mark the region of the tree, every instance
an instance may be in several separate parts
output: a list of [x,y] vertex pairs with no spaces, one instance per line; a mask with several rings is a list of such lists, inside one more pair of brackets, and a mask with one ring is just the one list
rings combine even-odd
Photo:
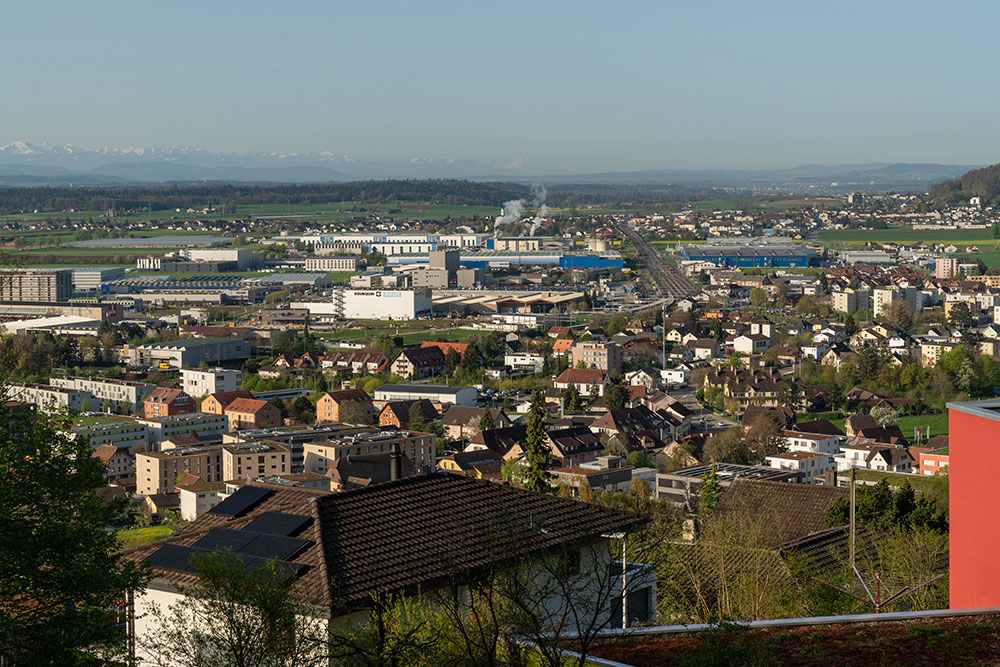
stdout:
[[766,291],[756,287],[751,289],[749,296],[750,303],[755,307],[760,307],[766,304],[768,300],[768,295]]
[[859,329],[859,328],[852,313],[848,313],[844,323],[844,328],[845,334],[849,337],[854,335]]
[[577,411],[581,410],[581,396],[575,385],[571,384],[562,393],[562,395],[564,410],[569,411]]
[[528,417],[524,447],[525,456],[528,468],[527,477],[523,485],[527,489],[542,492],[546,492],[551,490],[549,479],[548,467],[551,461],[551,452],[547,444],[547,436],[544,426],[545,409],[542,391],[535,391],[532,396]]
[[607,409],[611,411],[620,410],[624,409],[628,394],[624,388],[618,385],[610,384],[605,389],[604,398]]
[[192,556],[192,563],[198,575],[198,585],[176,584],[182,599],[167,608],[151,604],[150,613],[151,626],[158,629],[144,637],[139,647],[148,657],[148,663],[161,666],[202,667],[290,667],[321,664],[321,644],[312,639],[321,635],[322,625],[292,594],[294,579],[287,576],[274,560],[257,569],[247,568],[237,556],[228,551]]
[[949,321],[952,326],[959,329],[965,329],[971,326],[972,320],[970,309],[968,304],[962,300],[953,304],[950,309],[949,316]]
[[312,402],[305,396],[300,396],[293,400],[289,413],[292,418],[309,423],[315,421],[316,417],[316,409]]
[[421,400],[414,400],[411,404],[408,411],[408,421],[410,429],[419,432],[429,432],[430,425],[424,412],[424,407]]
[[702,485],[699,490],[699,510],[704,516],[708,516],[713,512],[719,501],[724,491],[719,479],[716,465],[712,465],[710,469],[706,474]]
[[495,428],[493,416],[490,408],[486,407],[481,417],[479,424],[479,428],[480,432],[488,431]]
[[446,354],[445,353],[443,374],[446,376],[451,376],[459,366],[461,362],[461,357],[455,349],[449,348]]
[[883,311],[881,319],[888,326],[903,331],[909,329],[912,322],[912,311],[909,303],[904,300],[894,300]]
[[68,418],[50,416],[40,411],[5,411],[0,436],[0,600],[0,654],[13,665],[103,665],[122,657],[125,647],[123,630],[114,626],[108,610],[121,605],[130,591],[141,587],[146,577],[136,566],[117,555],[118,544],[115,533],[106,530],[107,526],[125,519],[127,508],[124,502],[105,503],[95,490],[105,484],[103,465],[93,457],[88,439],[67,437],[72,425]]
[[890,405],[879,405],[872,408],[869,415],[881,426],[888,426],[896,424],[898,420],[898,413]]
[[750,452],[743,442],[741,429],[737,426],[727,430],[711,434],[706,441],[703,450],[704,459],[714,462],[724,462],[740,464],[748,464],[750,457]]
[[772,413],[762,412],[752,423],[745,433],[744,442],[757,462],[765,461],[767,456],[775,455],[784,451],[787,447],[784,431],[778,423]]

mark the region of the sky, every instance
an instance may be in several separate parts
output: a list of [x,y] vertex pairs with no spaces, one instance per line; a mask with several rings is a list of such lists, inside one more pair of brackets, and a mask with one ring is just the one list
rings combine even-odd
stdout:
[[912,162],[983,164],[1000,163],[1000,62],[994,46],[1000,2],[893,2],[646,1],[624,2],[331,2],[307,1],[37,2],[10,0],[0,13],[0,145],[16,140],[85,146],[191,146],[222,153],[327,151],[360,159],[450,158],[582,172],[678,168],[777,168],[816,163]]

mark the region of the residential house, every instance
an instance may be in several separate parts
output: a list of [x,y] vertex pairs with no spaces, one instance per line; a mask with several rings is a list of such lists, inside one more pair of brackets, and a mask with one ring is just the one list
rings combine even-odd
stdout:
[[419,405],[425,420],[432,422],[438,420],[440,415],[428,399],[417,399],[415,400],[392,401],[385,404],[378,415],[379,425],[383,427],[395,427],[401,429],[410,429],[410,414],[415,403]]
[[[419,472],[409,458],[401,454],[383,453],[364,455],[348,455],[334,460],[326,471],[326,475],[330,480],[330,488],[334,491],[344,491],[356,488],[362,488],[411,477]],[[398,457],[398,478],[393,471],[393,456]]]
[[608,382],[607,374],[602,369],[584,369],[570,368],[563,371],[554,381],[554,387],[558,389],[567,389],[573,385],[582,396],[603,396]]
[[223,415],[226,408],[233,401],[239,398],[253,399],[254,395],[250,392],[245,390],[235,390],[237,391],[219,392],[213,393],[204,398],[201,405],[201,412],[219,415]]
[[146,396],[143,405],[143,414],[146,419],[164,417],[195,412],[195,401],[186,393],[182,390],[168,387],[158,387]]
[[854,438],[842,447],[841,453],[834,457],[837,465],[837,470],[841,472],[856,468],[868,469],[891,472],[911,473],[913,466],[914,460],[907,447],[875,443],[863,438],[856,442]]
[[768,456],[766,458],[768,465],[778,470],[795,472],[799,474],[799,482],[807,484],[812,484],[825,479],[827,472],[836,471],[836,463],[832,455],[816,451],[790,451],[784,453]]
[[504,428],[510,426],[512,422],[501,408],[484,408],[450,405],[440,420],[447,436],[453,440],[460,441],[468,440],[480,432],[480,423],[484,414],[489,410],[494,428]]
[[440,374],[444,368],[444,355],[439,347],[430,347],[426,348],[410,348],[401,351],[391,365],[391,371],[402,378],[407,379],[420,379]]
[[92,457],[100,460],[106,469],[105,473],[106,479],[110,480],[122,478],[132,477],[133,473],[132,469],[134,462],[134,456],[130,455],[128,447],[120,448],[113,445],[105,444],[97,447],[92,453]]
[[228,421],[228,427],[231,432],[247,429],[254,429],[273,428],[281,425],[281,410],[276,406],[268,402],[256,399],[236,398],[225,408],[224,413]]
[[316,407],[317,423],[331,423],[345,421],[352,423],[366,424],[374,420],[375,413],[374,402],[365,390],[357,389],[326,392],[317,402]]
[[501,480],[501,465],[503,461],[502,455],[488,448],[469,450],[453,453],[438,460],[439,469],[456,474],[460,474],[480,479]]

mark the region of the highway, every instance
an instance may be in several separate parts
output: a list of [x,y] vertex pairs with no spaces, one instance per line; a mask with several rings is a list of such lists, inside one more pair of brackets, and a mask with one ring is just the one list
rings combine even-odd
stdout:
[[679,299],[693,295],[700,291],[694,283],[680,273],[668,270],[662,256],[653,248],[634,230],[625,224],[617,224],[616,230],[631,242],[635,248],[639,260],[646,269],[655,287],[661,295]]

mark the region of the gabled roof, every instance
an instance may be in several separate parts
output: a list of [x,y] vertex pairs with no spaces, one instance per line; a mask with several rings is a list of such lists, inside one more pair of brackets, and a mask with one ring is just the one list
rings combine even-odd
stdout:
[[571,368],[563,371],[555,380],[556,383],[577,384],[602,384],[605,380],[605,372],[600,369],[585,369]]
[[820,434],[834,436],[844,436],[845,432],[831,422],[825,419],[818,419],[810,421],[796,423],[793,430],[808,434]]
[[848,497],[848,488],[740,479],[733,482],[723,495],[714,513],[744,515],[748,518],[758,517],[765,522],[768,546],[774,547],[827,528],[827,514],[831,505],[838,499]]
[[[292,588],[303,600],[338,611],[345,604],[363,601],[375,593],[413,589],[418,586],[432,586],[513,557],[537,554],[609,533],[634,530],[644,521],[638,516],[593,505],[461,476],[435,473],[337,493],[257,484],[271,493],[235,520],[215,513],[205,514],[168,539],[124,551],[126,558],[140,563],[166,544],[189,546],[215,528],[241,529],[267,511],[304,516],[312,519],[294,535],[309,544],[290,560],[304,567]],[[189,585],[198,582],[195,574],[154,567],[156,579]]]
[[379,415],[389,411],[394,414],[400,423],[408,423],[410,418],[409,414],[413,404],[418,402],[421,407],[424,417],[429,420],[434,420],[439,417],[438,413],[431,402],[427,399],[413,399],[415,400],[394,401],[385,404]]
[[400,356],[404,357],[417,368],[436,366],[444,363],[444,355],[439,347],[423,347],[421,348],[411,348],[402,350]]
[[328,397],[337,403],[348,402],[372,402],[372,398],[368,393],[360,389],[345,390],[328,392],[323,397]]
[[224,409],[233,401],[239,398],[244,398],[253,399],[254,397],[251,392],[244,390],[234,390],[236,391],[218,392],[210,394],[206,399],[210,397],[215,399]]
[[226,413],[233,412],[249,414],[256,414],[265,409],[270,405],[268,402],[257,399],[249,398],[237,398],[230,403],[226,408]]

